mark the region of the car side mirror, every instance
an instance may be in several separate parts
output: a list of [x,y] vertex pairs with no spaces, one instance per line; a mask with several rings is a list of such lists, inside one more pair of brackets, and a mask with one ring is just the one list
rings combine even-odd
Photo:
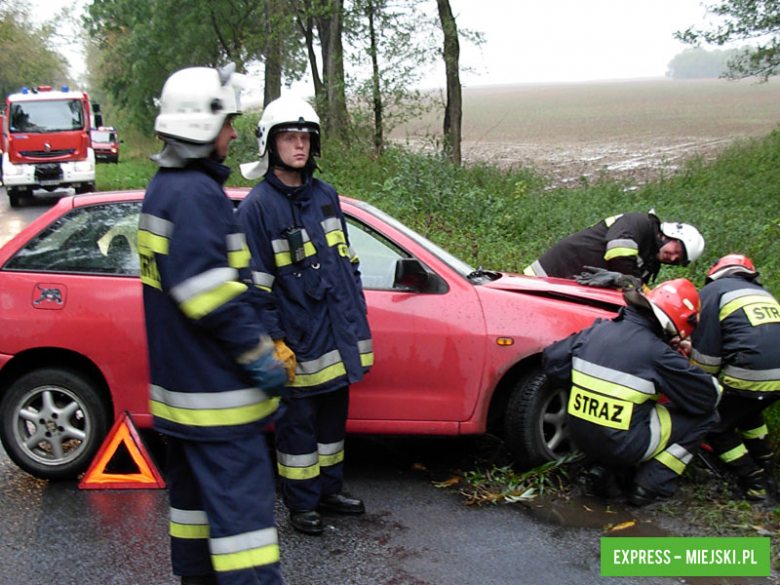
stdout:
[[441,277],[434,273],[428,271],[422,263],[417,258],[400,258],[396,262],[393,288],[410,291],[442,294],[448,291],[448,287],[445,281]]

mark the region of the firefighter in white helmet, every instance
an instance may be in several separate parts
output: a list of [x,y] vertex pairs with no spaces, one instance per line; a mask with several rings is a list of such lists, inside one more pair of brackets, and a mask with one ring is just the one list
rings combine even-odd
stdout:
[[172,569],[184,585],[249,584],[281,584],[278,543],[274,518],[275,480],[262,432],[271,422],[287,377],[283,364],[276,358],[274,346],[251,303],[249,256],[245,238],[235,221],[233,206],[222,187],[231,170],[222,164],[235,134],[231,119],[240,114],[239,89],[232,81],[232,70],[192,67],[175,72],[165,82],[155,129],[165,146],[153,159],[161,167],[150,182],[143,202],[138,237],[150,371],[150,408],[156,430],[167,436]]
[[283,414],[275,426],[278,470],[281,480],[283,500],[289,510],[292,527],[312,536],[322,533],[321,509],[343,514],[363,514],[363,501],[344,492],[343,478],[344,444],[350,385],[360,381],[373,363],[373,350],[357,257],[350,244],[346,223],[335,188],[313,176],[317,167],[315,159],[320,153],[320,125],[316,113],[306,101],[291,97],[282,97],[267,105],[257,128],[260,161],[241,166],[245,178],[264,178],[238,207],[237,214],[256,264],[254,275],[259,310],[266,327],[291,370],[290,395],[283,399]]
[[[602,321],[545,349],[543,359],[546,375],[553,386],[570,388],[568,404],[568,427],[575,445],[594,463],[591,474],[602,481],[595,491],[604,491],[608,472],[623,479],[630,503],[641,506],[674,493],[678,479],[692,458],[704,435],[718,420],[716,407],[720,396],[720,387],[714,378],[689,363],[688,359],[669,345],[672,339],[686,339],[696,325],[699,309],[699,297],[693,284],[684,278],[664,282],[645,294],[636,290],[624,293],[627,304],[613,320]],[[658,401],[661,394],[670,400],[663,404]]]
[[625,213],[610,217],[565,238],[557,243],[524,270],[525,275],[570,278],[582,283],[595,286],[613,286],[620,275],[632,277],[639,283],[646,285],[654,280],[662,264],[686,266],[700,257],[704,249],[705,242],[699,231],[692,225],[674,222],[661,222],[652,209],[650,213]]

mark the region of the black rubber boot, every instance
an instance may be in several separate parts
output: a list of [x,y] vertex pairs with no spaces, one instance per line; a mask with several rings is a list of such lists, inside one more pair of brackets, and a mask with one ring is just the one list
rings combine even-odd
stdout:
[[746,475],[738,477],[738,483],[744,494],[745,499],[749,501],[755,501],[757,502],[766,500],[767,494],[765,475],[763,469],[757,469]]
[[302,533],[309,535],[320,535],[323,531],[323,525],[319,513],[314,510],[306,510],[304,511],[290,511],[290,522],[294,529]]
[[326,510],[340,514],[353,515],[365,513],[365,507],[363,501],[348,494],[342,492],[340,493],[330,494],[322,497],[320,501],[319,507]]

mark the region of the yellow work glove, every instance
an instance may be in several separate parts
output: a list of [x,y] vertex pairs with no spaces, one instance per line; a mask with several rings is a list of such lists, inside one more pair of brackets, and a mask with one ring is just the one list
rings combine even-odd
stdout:
[[283,339],[274,340],[275,348],[274,355],[276,359],[284,364],[288,374],[289,384],[293,383],[295,378],[296,362],[296,358],[293,352],[285,343]]

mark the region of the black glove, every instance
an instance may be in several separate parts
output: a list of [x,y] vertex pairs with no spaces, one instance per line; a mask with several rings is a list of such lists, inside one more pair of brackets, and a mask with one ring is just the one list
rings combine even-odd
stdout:
[[637,290],[641,290],[642,283],[639,278],[613,271],[609,271],[599,267],[583,266],[587,270],[574,277],[575,281],[580,284],[590,286],[605,288],[614,288],[624,291]]

